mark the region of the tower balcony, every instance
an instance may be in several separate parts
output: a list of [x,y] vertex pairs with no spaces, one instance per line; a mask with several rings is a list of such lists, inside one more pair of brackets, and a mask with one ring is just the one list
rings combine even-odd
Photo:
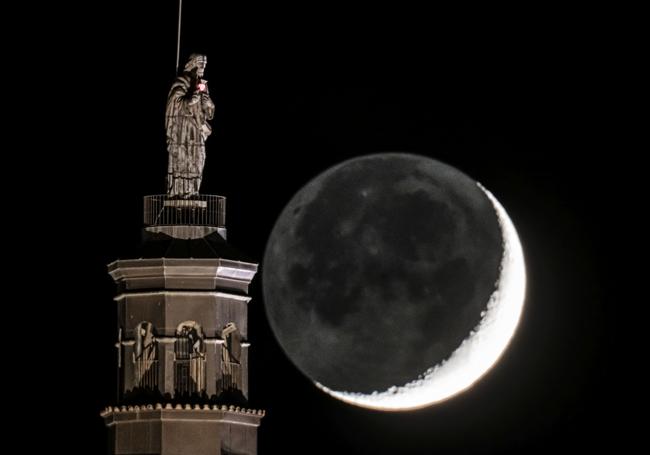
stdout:
[[199,194],[186,199],[172,198],[165,194],[149,195],[144,197],[144,227],[167,226],[205,226],[221,228],[225,228],[226,200],[225,196]]
[[187,198],[177,198],[171,197],[166,194],[144,196],[144,230],[151,233],[163,233],[175,238],[190,239],[202,238],[214,232],[218,232],[226,240],[226,200],[225,196],[200,194]]

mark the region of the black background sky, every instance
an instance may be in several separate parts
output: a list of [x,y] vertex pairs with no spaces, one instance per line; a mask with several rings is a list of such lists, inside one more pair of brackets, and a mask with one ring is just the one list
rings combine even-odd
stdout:
[[[621,179],[616,158],[600,160],[594,147],[603,133],[593,122],[602,101],[582,60],[589,51],[589,36],[559,39],[553,27],[534,27],[530,16],[521,16],[513,30],[485,22],[480,30],[460,16],[456,27],[438,13],[427,26],[415,21],[418,14],[379,22],[364,14],[343,25],[347,12],[333,14],[274,10],[274,19],[250,12],[236,13],[214,2],[185,1],[181,65],[191,51],[208,54],[207,78],[216,109],[201,192],[228,197],[228,241],[259,262],[276,217],[294,193],[318,173],[349,157],[383,151],[403,151],[430,156],[455,166],[482,183],[500,200],[518,229],[526,257],[529,281],[527,301],[517,335],[498,365],[474,388],[441,405],[410,413],[384,414],[350,407],[322,394],[292,366],[273,338],[265,318],[259,278],[254,281],[250,308],[251,368],[251,406],[268,410],[259,434],[260,453],[467,454],[541,453],[590,450],[625,441],[616,390],[623,382],[613,359],[620,308],[611,296],[613,277],[606,267],[614,254],[613,188]],[[91,454],[105,451],[105,432],[99,411],[115,401],[115,311],[113,283],[106,272],[106,263],[135,254],[140,234],[142,195],[163,192],[167,160],[164,131],[164,106],[174,73],[176,38],[176,2],[95,2],[77,12],[82,19],[63,33],[79,46],[88,45],[92,53],[75,52],[71,62],[84,68],[56,91],[58,104],[83,132],[56,159],[58,165],[52,194],[70,194],[83,188],[91,203],[51,207],[66,219],[65,228],[55,231],[60,257],[77,262],[75,292],[65,295],[65,308],[54,315],[82,325],[85,342],[79,345],[86,373],[62,381],[61,394],[74,403],[80,417],[73,425],[74,442]],[[73,270],[61,267],[52,272],[67,284]]]

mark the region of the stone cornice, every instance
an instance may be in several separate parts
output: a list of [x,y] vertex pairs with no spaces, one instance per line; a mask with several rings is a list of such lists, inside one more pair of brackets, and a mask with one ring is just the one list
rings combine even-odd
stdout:
[[221,289],[248,292],[248,287],[257,272],[258,264],[219,258],[214,259],[170,258],[155,258],[153,259],[138,259],[116,260],[108,265],[108,272],[118,285],[126,291],[144,289],[179,289],[210,290]]
[[174,406],[170,404],[163,405],[159,403],[154,405],[130,406],[109,406],[99,414],[105,419],[108,426],[113,425],[117,422],[122,421],[140,420],[144,421],[151,420],[207,420],[231,422],[246,425],[259,426],[261,420],[265,415],[265,411],[224,405],[191,405],[187,404],[183,405],[178,404]]
[[191,296],[193,297],[203,295],[208,296],[221,297],[246,303],[251,301],[253,297],[233,294],[216,291],[217,292],[203,291],[194,292],[188,291],[182,291],[156,290],[158,291],[138,292],[127,292],[118,294],[114,299],[116,302],[125,298],[148,296]]

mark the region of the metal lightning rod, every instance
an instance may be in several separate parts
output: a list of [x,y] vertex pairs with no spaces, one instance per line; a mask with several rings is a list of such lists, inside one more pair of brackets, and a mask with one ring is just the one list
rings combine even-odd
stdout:
[[179,0],[178,18],[177,37],[177,45],[176,66],[176,75],[178,75],[179,62],[180,52],[180,48],[181,28],[182,6],[182,0]]

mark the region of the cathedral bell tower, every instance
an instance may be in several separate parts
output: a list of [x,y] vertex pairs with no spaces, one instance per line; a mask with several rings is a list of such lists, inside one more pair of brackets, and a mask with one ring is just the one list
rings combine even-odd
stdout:
[[208,122],[214,109],[207,91],[207,83],[202,77],[206,57],[193,54],[182,75],[177,78],[169,94],[166,120],[169,157],[169,172],[167,178],[167,194],[144,197],[144,225],[139,256],[134,259],[119,259],[109,264],[107,269],[117,285],[117,333],[118,403],[102,412],[109,434],[109,454],[210,455],[229,454],[252,455],[257,454],[257,429],[265,412],[248,408],[248,365],[249,351],[247,313],[251,298],[247,292],[259,265],[245,259],[226,242],[226,197],[198,194],[205,157],[205,142],[210,130],[196,120],[204,113],[202,121]]

